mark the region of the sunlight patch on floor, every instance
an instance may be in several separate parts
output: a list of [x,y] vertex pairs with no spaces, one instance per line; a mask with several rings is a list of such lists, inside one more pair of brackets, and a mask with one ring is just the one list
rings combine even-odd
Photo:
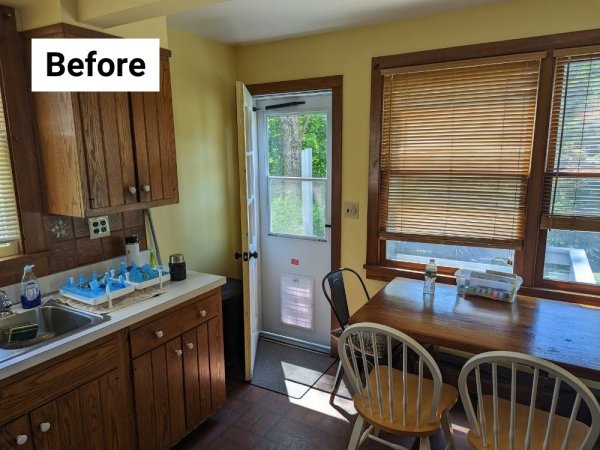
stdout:
[[[329,403],[330,394],[312,389],[300,399],[288,398],[289,403],[303,407],[319,413],[347,423],[350,421],[333,407]],[[335,402],[336,406],[347,412],[347,414],[352,415],[356,414],[352,402],[347,400],[336,397]]]

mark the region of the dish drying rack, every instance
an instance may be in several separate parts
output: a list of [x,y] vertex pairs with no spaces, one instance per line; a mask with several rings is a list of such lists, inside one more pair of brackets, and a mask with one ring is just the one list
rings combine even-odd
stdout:
[[96,271],[93,271],[90,278],[82,274],[76,283],[74,277],[69,277],[63,285],[59,287],[59,293],[64,296],[80,302],[96,306],[107,302],[112,309],[112,300],[131,293],[135,290],[140,290],[158,284],[162,287],[163,282],[170,280],[170,276],[168,272],[163,273],[162,268],[151,268],[148,264],[138,267],[134,262],[128,270],[123,261],[118,271],[112,269],[99,277]]

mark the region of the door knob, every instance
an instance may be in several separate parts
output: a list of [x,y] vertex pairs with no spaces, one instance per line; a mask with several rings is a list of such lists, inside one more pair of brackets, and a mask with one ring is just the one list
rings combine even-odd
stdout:
[[28,440],[28,436],[26,435],[19,435],[16,437],[16,441],[17,445],[21,446],[26,444]]
[[238,259],[242,258],[245,262],[249,260],[249,257],[248,252],[244,252],[242,253],[238,251],[237,250],[234,254],[234,258],[237,259]]
[[187,343],[186,345],[189,350],[190,348],[190,350],[194,348],[194,344],[190,342],[191,343]]
[[174,352],[176,356],[181,357],[183,353],[181,349],[176,349],[178,350],[174,350],[176,351]]
[[44,433],[48,432],[51,426],[49,422],[44,422],[40,424],[40,430]]
[[137,191],[136,187],[134,186],[130,186],[129,185],[128,190],[131,194],[135,194]]
[[163,337],[164,336],[164,332],[160,330],[155,332],[155,336],[159,339]]
[[258,257],[258,252],[256,251],[249,253],[249,257],[250,259],[253,258],[257,259]]
[[147,183],[145,186],[144,184],[142,188],[144,192],[150,192],[151,188],[149,184],[148,186]]
[[206,317],[207,313],[207,311],[205,310],[201,310],[199,313],[202,318]]

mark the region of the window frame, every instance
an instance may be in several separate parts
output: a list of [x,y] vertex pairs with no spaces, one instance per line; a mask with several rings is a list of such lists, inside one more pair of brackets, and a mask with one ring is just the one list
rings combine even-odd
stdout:
[[24,40],[17,30],[14,9],[0,4],[0,18],[5,22],[0,29],[0,34],[6,43],[0,47],[0,87],[3,95],[15,190],[21,230],[20,254],[0,258],[0,285],[16,283],[22,274],[23,264],[36,264],[36,274],[42,276],[48,274],[47,249],[43,225],[43,195],[37,149],[35,122],[33,114],[33,103],[30,86],[30,78],[26,69],[26,59],[28,54],[25,50]]
[[[379,187],[381,134],[383,90],[383,70],[436,63],[443,63],[533,52],[547,52],[541,62],[533,139],[525,218],[525,233],[522,248],[515,251],[514,272],[522,276],[524,280],[520,293],[559,300],[593,304],[600,304],[600,286],[544,279],[543,274],[546,240],[546,230],[540,228],[546,157],[554,78],[555,63],[554,50],[600,45],[600,29],[581,31],[440,49],[372,58],[368,197],[366,272],[368,278],[387,281],[399,276],[421,280],[424,264],[387,260],[385,250],[385,240],[379,240]],[[440,267],[438,278],[441,283],[454,283],[455,267]]]

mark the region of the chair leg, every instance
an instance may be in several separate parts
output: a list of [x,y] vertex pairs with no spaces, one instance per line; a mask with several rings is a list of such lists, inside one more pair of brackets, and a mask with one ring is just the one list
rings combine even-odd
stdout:
[[442,415],[441,421],[442,429],[444,436],[446,440],[446,450],[454,450],[456,447],[452,425],[451,417],[449,412]]
[[329,403],[332,405],[334,404],[335,397],[339,388],[342,378],[344,374],[344,371],[341,359],[340,359],[336,373],[336,375],[334,381],[334,385],[330,395]]
[[339,388],[344,372],[344,370],[341,359],[340,359],[336,373],[334,383],[334,387],[332,393],[336,393]]
[[362,432],[362,429],[364,424],[364,420],[362,416],[358,415],[355,422],[348,447],[348,450],[354,450],[358,448],[358,446]]
[[419,450],[431,450],[431,447],[429,437],[421,437],[419,441]]

